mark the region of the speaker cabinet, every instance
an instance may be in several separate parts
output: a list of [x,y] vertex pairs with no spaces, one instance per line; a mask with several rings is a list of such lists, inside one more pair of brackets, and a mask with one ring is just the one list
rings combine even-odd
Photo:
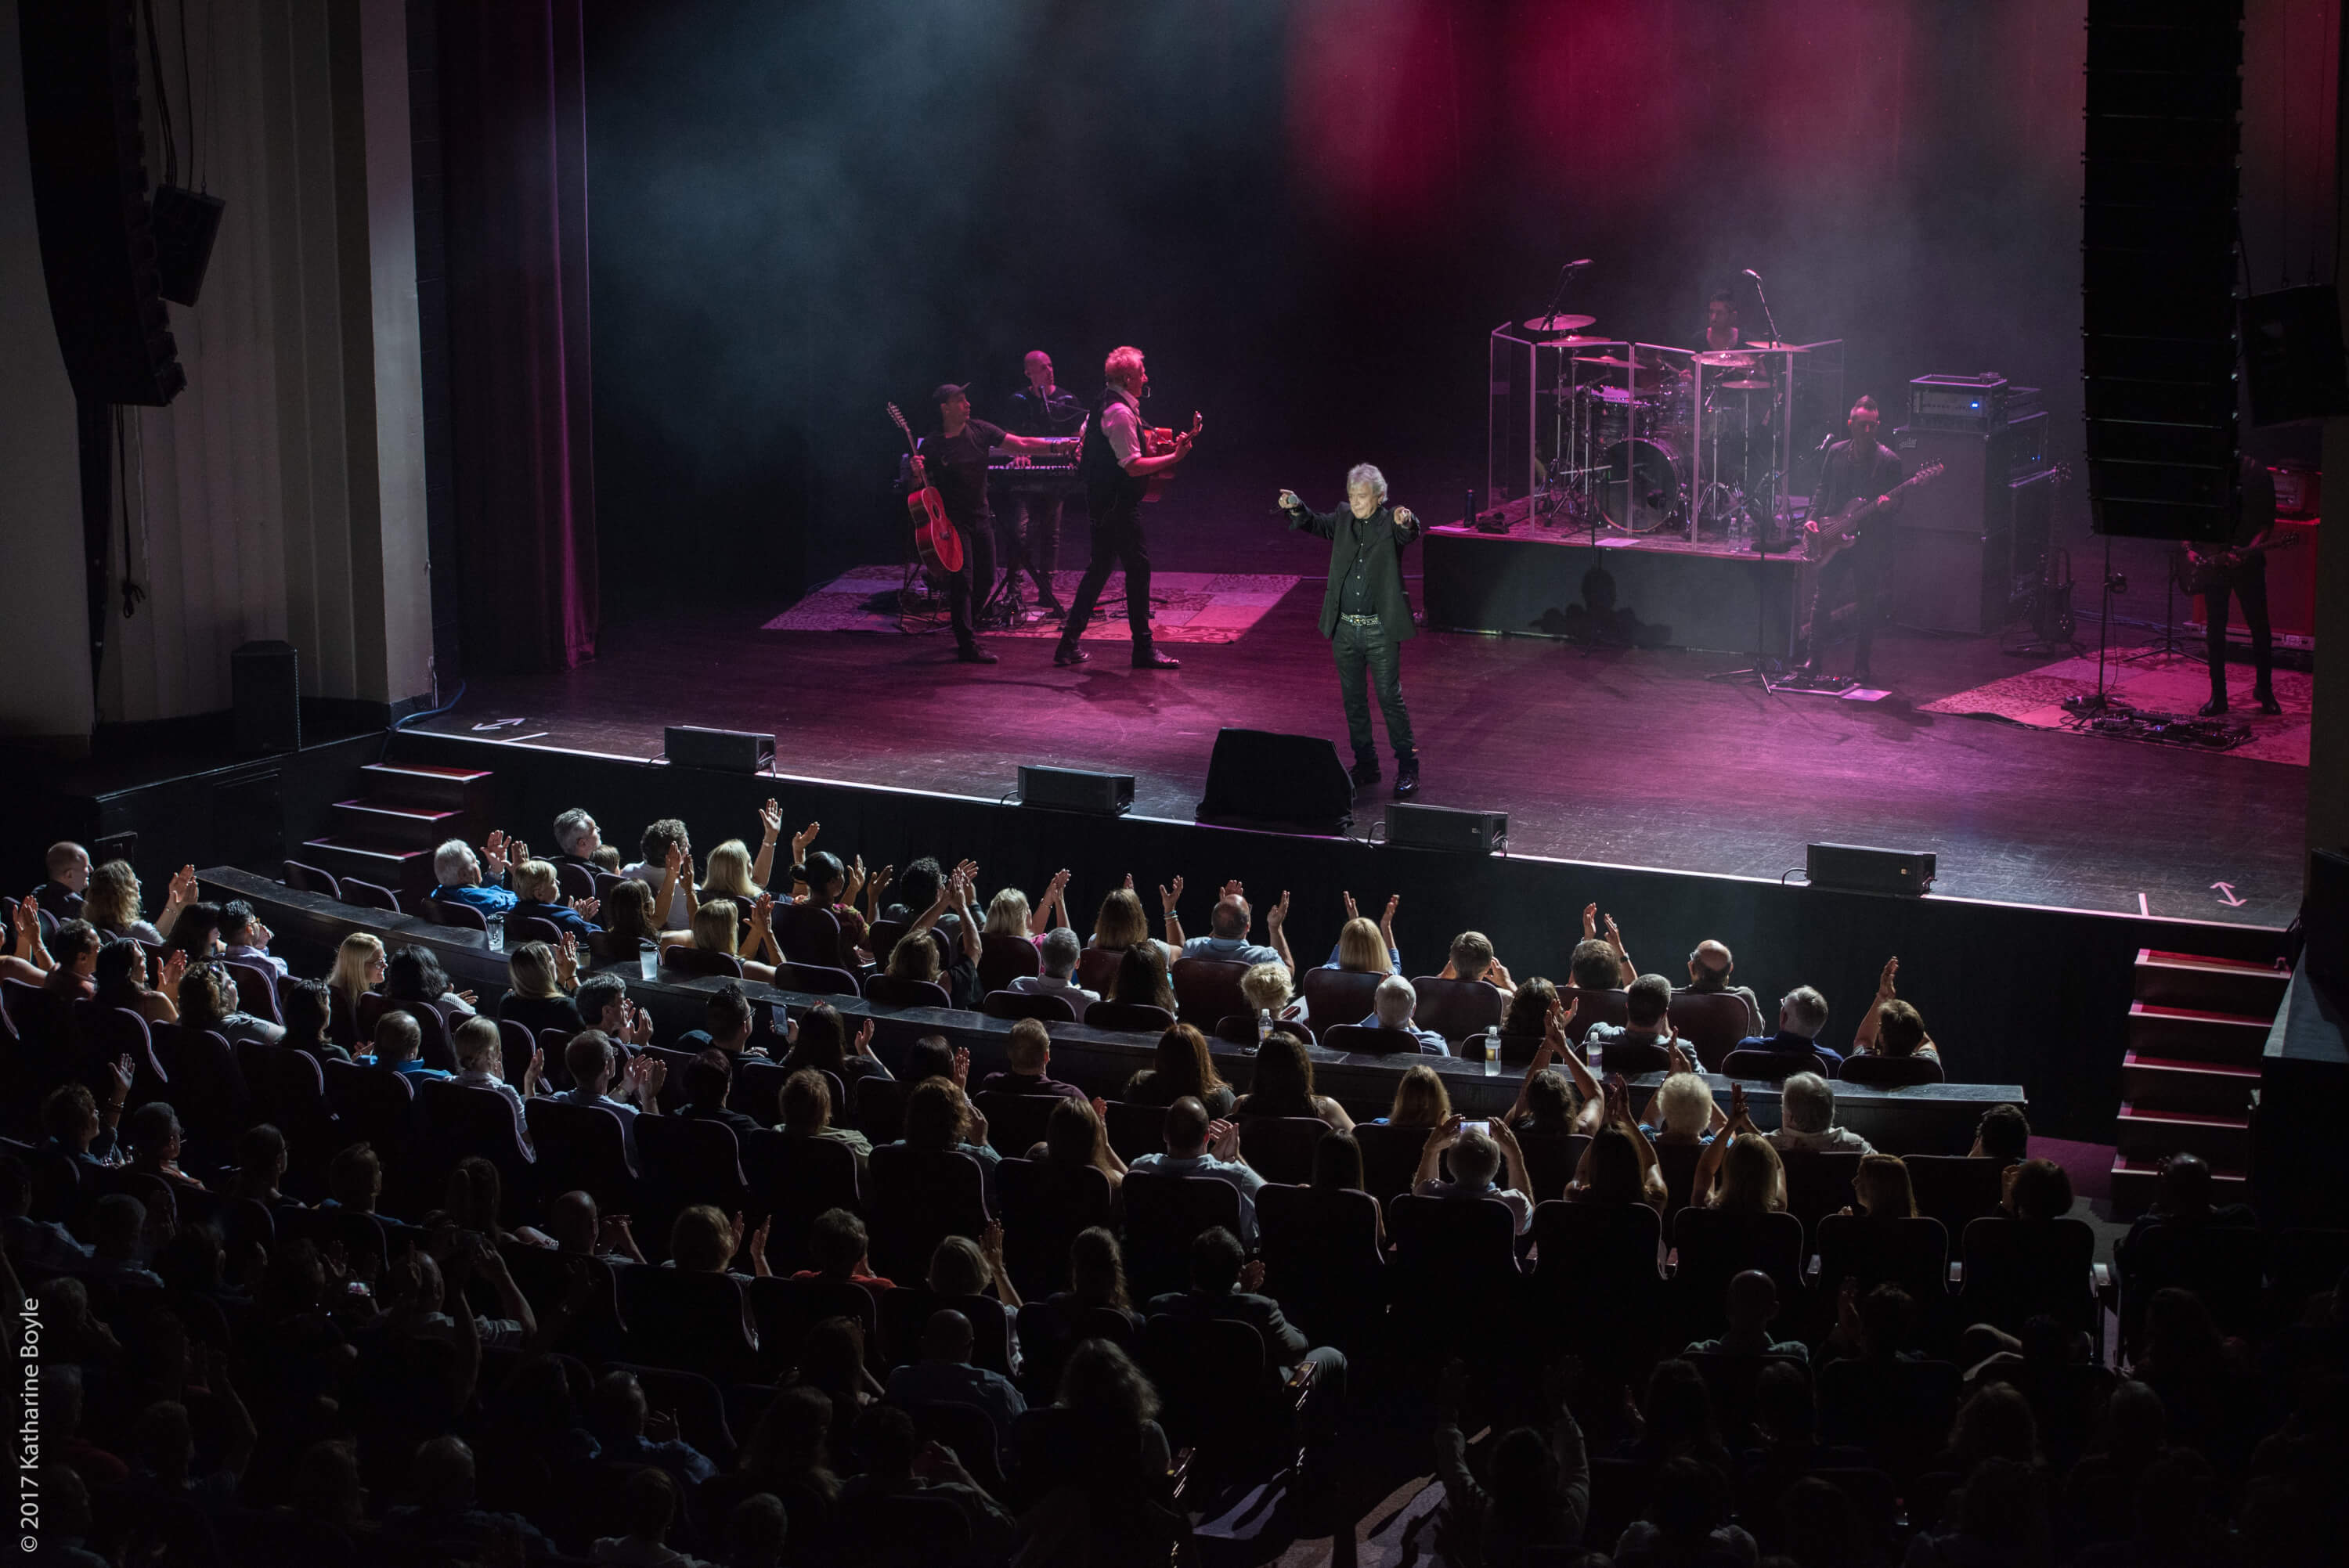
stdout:
[[1471,853],[1489,853],[1506,851],[1508,817],[1504,811],[1458,810],[1396,801],[1388,808],[1386,842],[1394,845]]
[[732,773],[755,774],[771,769],[776,745],[772,735],[692,727],[666,727],[665,749],[667,759],[672,766],[689,766]]
[[1333,743],[1326,738],[1237,728],[1220,729],[1211,758],[1206,793],[1196,810],[1197,820],[1213,824],[1333,835],[1346,833],[1353,820],[1351,782]]
[[300,748],[298,652],[293,645],[280,641],[257,641],[241,645],[231,654],[231,679],[237,749],[251,753],[295,751]]
[[1133,807],[1134,776],[1025,765],[1019,771],[1019,797],[1021,805],[1108,815],[1122,815]]
[[1937,461],[1946,468],[1940,478],[1909,492],[1897,514],[1889,611],[1895,621],[1931,630],[1979,634],[2003,625],[2014,568],[2009,474],[2013,438],[2005,428],[1988,434],[1903,428],[1894,432],[1892,444],[1909,473]]
[[1816,888],[1915,896],[1928,892],[1937,872],[1937,855],[1932,851],[1916,851],[1814,842],[1806,846],[1806,885]]

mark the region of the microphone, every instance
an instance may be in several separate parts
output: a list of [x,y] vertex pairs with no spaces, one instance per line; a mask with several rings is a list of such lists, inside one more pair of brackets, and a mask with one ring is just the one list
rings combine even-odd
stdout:
[[1815,452],[1824,453],[1836,438],[1836,434],[1831,428],[1822,438]]
[[1760,274],[1753,269],[1748,268],[1742,271],[1742,274],[1753,279],[1759,284],[1762,281]]

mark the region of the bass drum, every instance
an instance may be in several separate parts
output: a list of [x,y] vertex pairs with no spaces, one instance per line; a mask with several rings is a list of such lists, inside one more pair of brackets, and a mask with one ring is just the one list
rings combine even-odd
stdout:
[[1690,468],[1682,443],[1671,436],[1619,440],[1607,447],[1600,500],[1602,516],[1611,527],[1640,535],[1662,529],[1684,530],[1687,520],[1687,482]]

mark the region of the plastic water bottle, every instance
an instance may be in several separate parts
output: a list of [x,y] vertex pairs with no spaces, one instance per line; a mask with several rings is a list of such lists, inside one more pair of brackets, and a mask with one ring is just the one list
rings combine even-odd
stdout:
[[1260,1009],[1257,1027],[1257,1047],[1260,1051],[1273,1031],[1273,1019],[1268,1008]]
[[638,954],[641,978],[646,981],[657,980],[658,973],[658,945],[651,940],[639,940]]
[[1501,1071],[1501,1041],[1497,1025],[1488,1026],[1485,1035],[1485,1058],[1484,1068],[1486,1078],[1498,1077]]
[[504,917],[502,913],[491,913],[484,917],[487,930],[487,944],[490,951],[503,952],[505,945]]
[[1603,1043],[1597,1038],[1587,1038],[1585,1047],[1586,1056],[1586,1065],[1594,1078],[1603,1078],[1604,1070],[1602,1063]]

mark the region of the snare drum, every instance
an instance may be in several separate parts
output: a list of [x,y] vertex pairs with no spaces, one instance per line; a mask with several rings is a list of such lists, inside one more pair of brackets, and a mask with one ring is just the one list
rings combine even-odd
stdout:
[[1609,525],[1635,534],[1686,527],[1688,460],[1681,442],[1669,436],[1618,440],[1605,449],[1605,474],[1601,489],[1601,512]]

